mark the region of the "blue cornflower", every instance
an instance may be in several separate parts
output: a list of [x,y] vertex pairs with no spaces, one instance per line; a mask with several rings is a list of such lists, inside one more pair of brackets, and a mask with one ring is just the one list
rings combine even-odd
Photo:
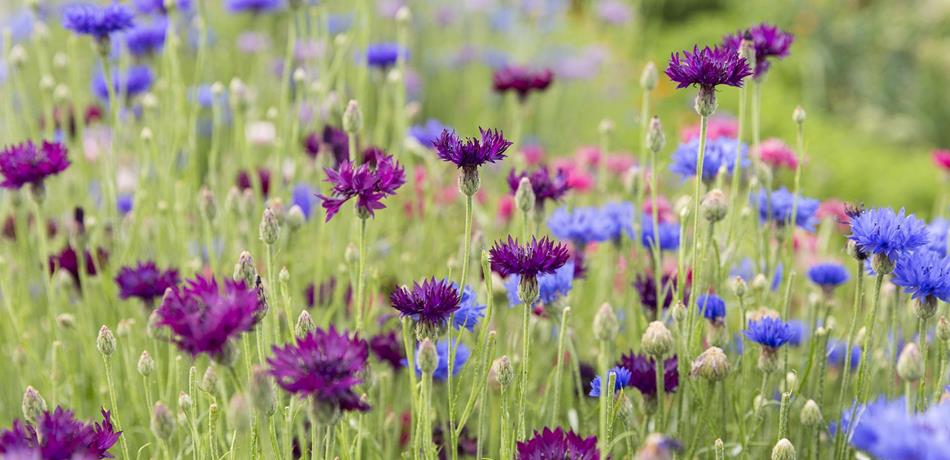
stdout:
[[106,40],[110,34],[130,28],[134,25],[134,14],[127,6],[117,3],[101,6],[88,3],[68,5],[64,10],[63,21],[63,26],[67,29],[79,34],[89,35],[99,40]]
[[[826,352],[828,362],[833,366],[841,368],[845,365],[847,352],[847,343],[842,341],[832,339],[828,342]],[[856,344],[852,344],[850,368],[855,369],[857,366],[861,357],[861,348]]]
[[354,21],[354,15],[351,11],[350,13],[328,14],[327,19],[327,31],[330,36],[334,36],[346,32],[351,28]]
[[[136,66],[128,69],[124,75],[120,75],[118,70],[113,71],[111,81],[113,89],[117,96],[131,98],[149,89],[154,81],[154,77],[150,68],[146,66]],[[102,101],[109,101],[109,92],[107,83],[102,73],[97,73],[93,79],[92,84],[92,90]]]
[[757,321],[753,321],[749,323],[748,329],[744,331],[745,336],[750,340],[759,344],[768,349],[776,349],[789,342],[793,337],[793,331],[790,325],[779,319],[772,317],[765,317]]
[[618,241],[624,236],[633,239],[635,235],[633,224],[635,213],[635,206],[630,202],[623,201],[604,204],[600,209],[600,214],[606,228],[606,233],[609,240]]
[[659,234],[658,238],[654,236],[653,224],[651,219],[642,218],[641,243],[645,248],[649,248],[653,247],[655,239],[658,239],[660,251],[673,251],[679,249],[680,239],[680,227],[678,223],[672,222],[659,222],[658,232]]
[[771,192],[760,190],[757,195],[750,197],[751,204],[758,207],[759,217],[762,222],[772,221],[778,226],[784,226],[791,222],[794,202],[798,202],[795,211],[795,225],[806,230],[813,230],[817,221],[815,215],[820,204],[819,200],[794,195],[784,187]]
[[842,417],[841,428],[852,431],[849,440],[852,446],[869,454],[874,458],[902,460],[909,459],[946,459],[950,450],[950,426],[947,422],[950,417],[950,405],[940,404],[930,406],[925,412],[907,411],[905,399],[901,398],[891,401],[882,398],[866,405],[857,407],[855,420],[851,420],[851,409],[846,409]]
[[[436,349],[438,357],[438,364],[433,374],[433,381],[442,381],[447,380],[448,376],[449,354],[449,342],[446,338],[436,342]],[[453,377],[459,374],[469,358],[471,354],[470,348],[458,341],[454,346],[455,350],[455,360],[453,368]],[[418,356],[415,362],[415,371],[418,376],[421,376],[421,370],[418,364]],[[407,360],[403,358],[402,364],[407,366]]]
[[[549,305],[568,294],[572,290],[572,285],[575,265],[573,261],[569,261],[562,267],[558,269],[552,274],[545,274],[538,276],[539,290],[539,300],[542,304]],[[513,307],[521,304],[518,292],[521,277],[518,275],[512,275],[505,280],[505,285],[509,302],[509,307]]]
[[721,324],[726,314],[726,304],[721,298],[714,294],[705,294],[697,297],[697,307],[706,319],[712,322]]
[[423,146],[430,149],[434,147],[435,142],[445,130],[451,129],[436,119],[429,118],[424,124],[412,126],[409,130],[409,135]]
[[927,227],[929,238],[929,249],[939,254],[944,256],[948,255],[948,233],[950,233],[950,221],[942,218],[935,218]]
[[[165,6],[165,0],[134,0],[133,3],[138,11],[143,14],[152,14],[154,13],[166,15],[168,11]],[[186,12],[191,10],[192,4],[192,0],[177,0],[177,10],[181,12]]]
[[134,199],[133,195],[129,194],[122,194],[117,197],[117,211],[122,215],[126,215],[133,210],[134,203]]
[[577,247],[581,248],[592,242],[600,242],[605,241],[609,238],[607,224],[597,209],[589,207],[577,207],[572,210],[562,207],[555,210],[548,219],[547,225],[553,235],[562,240],[570,241]]
[[[738,149],[740,157],[739,168],[746,169],[750,163],[747,157],[748,146],[728,137],[720,137],[720,138],[708,140],[705,147],[702,176],[702,180],[707,183],[715,180],[721,168],[725,167],[729,174],[734,173],[736,154]],[[697,166],[698,138],[679,145],[672,155],[670,171],[686,179],[696,175]]]
[[307,221],[311,217],[313,208],[319,203],[319,199],[317,198],[314,190],[309,186],[305,184],[299,184],[294,187],[292,194],[292,205],[296,205],[300,207]]
[[[614,393],[618,392],[624,387],[628,385],[631,379],[632,375],[628,369],[619,366],[613,368],[608,371],[608,375],[612,373],[616,376],[615,379]],[[601,393],[601,377],[597,375],[590,383],[591,389],[588,396],[595,397],[600,397]]]
[[800,346],[807,334],[807,327],[803,321],[794,319],[787,322],[787,323],[790,328],[791,332],[791,337],[788,342],[789,345],[795,347]]
[[904,209],[896,212],[889,208],[876,208],[863,211],[850,219],[851,233],[849,239],[855,242],[860,250],[869,255],[877,254],[886,256],[891,262],[895,262],[902,253],[911,251],[929,243],[930,239],[927,228],[923,222],[912,215],[905,215]]
[[285,6],[283,0],[226,0],[225,6],[228,11],[232,13],[240,13],[247,12],[257,14],[272,12],[282,10]]
[[827,292],[831,292],[834,288],[839,286],[849,280],[849,274],[847,270],[843,265],[836,263],[821,263],[813,265],[808,271],[807,274],[810,280]]
[[369,66],[382,69],[386,69],[396,64],[399,59],[409,59],[409,51],[396,43],[390,42],[383,42],[369,45],[366,50],[365,57],[365,61]]
[[913,299],[923,302],[938,299],[945,301],[950,301],[950,259],[937,253],[924,249],[901,255],[897,261],[892,276],[892,282],[912,295]]
[[[454,313],[453,324],[456,329],[467,328],[471,333],[481,318],[485,316],[486,305],[478,303],[475,291],[470,285],[466,285],[464,290],[461,293],[461,300],[459,304],[459,309]],[[458,285],[453,282],[453,286],[458,290]]]
[[166,38],[166,30],[169,22],[164,17],[160,17],[149,23],[139,24],[129,30],[125,34],[125,40],[126,46],[130,54],[134,56],[141,56],[150,55],[158,52],[163,48]]

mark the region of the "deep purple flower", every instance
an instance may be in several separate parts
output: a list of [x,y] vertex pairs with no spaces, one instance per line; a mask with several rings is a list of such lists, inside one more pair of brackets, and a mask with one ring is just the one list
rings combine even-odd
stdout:
[[[119,97],[132,98],[148,90],[154,82],[154,75],[149,67],[143,65],[129,68],[124,75],[120,75],[118,68],[112,72],[111,81],[113,92]],[[99,72],[94,77],[92,83],[92,91],[99,98],[104,101],[109,101],[109,86],[103,73]]]
[[538,274],[551,274],[567,263],[570,257],[567,247],[562,244],[543,237],[539,240],[533,237],[530,243],[523,246],[509,235],[507,242],[498,242],[490,249],[491,269],[503,277],[517,274],[524,278],[536,278]]
[[[630,371],[631,375],[628,386],[634,387],[645,397],[656,397],[657,393],[656,378],[656,361],[648,356],[631,353],[622,355],[617,365]],[[674,392],[678,386],[679,376],[677,366],[677,357],[674,356],[664,361],[664,392],[669,393]]]
[[479,128],[480,138],[473,138],[460,139],[454,131],[443,130],[440,136],[434,141],[434,146],[440,159],[455,164],[458,168],[473,169],[488,163],[494,163],[505,158],[504,152],[512,145],[499,130],[486,130]]
[[461,298],[459,291],[451,282],[444,280],[437,280],[432,278],[419,283],[414,283],[411,289],[404,287],[397,288],[390,296],[391,305],[404,316],[410,316],[417,324],[421,324],[425,327],[442,328],[446,325],[451,315],[459,309]]
[[381,361],[385,362],[394,369],[399,369],[404,367],[403,360],[405,359],[404,352],[404,348],[395,331],[389,331],[377,335],[371,338],[369,342],[369,347],[374,356]]
[[[64,270],[69,273],[78,286],[80,279],[80,266],[78,253],[68,244],[57,254],[51,254],[48,259],[49,270],[52,275],[57,269]],[[108,258],[108,252],[102,248],[98,248],[95,256],[88,250],[83,251],[85,270],[86,274],[90,276],[95,276],[98,272],[99,267],[105,264]]]
[[540,432],[535,431],[532,437],[525,441],[517,443],[517,460],[558,460],[562,459],[579,460],[599,460],[599,455],[596,436],[583,438],[572,431],[564,431],[559,427],[553,430],[545,428]]
[[493,85],[496,92],[503,93],[510,91],[516,92],[520,100],[524,100],[532,92],[539,92],[543,91],[549,87],[553,81],[554,75],[550,69],[535,71],[521,67],[509,66],[495,71],[493,75]]
[[311,132],[300,142],[303,148],[305,153],[311,158],[315,158],[321,149],[321,140],[319,135],[315,132]]
[[273,346],[273,356],[267,359],[270,369],[270,373],[284,390],[301,396],[313,398],[315,402],[333,410],[348,411],[368,411],[370,407],[353,388],[362,383],[361,375],[366,367],[369,351],[367,343],[354,334],[352,338],[347,331],[339,332],[331,325],[328,331],[318,328],[296,342],[282,347]]
[[353,164],[348,161],[344,161],[337,170],[326,168],[327,182],[332,183],[331,196],[317,195],[323,200],[322,205],[326,211],[326,221],[330,221],[339,211],[343,204],[352,198],[357,197],[356,205],[358,214],[363,219],[374,216],[375,210],[384,209],[382,199],[388,196],[395,195],[396,190],[405,183],[405,176],[403,168],[392,157],[387,155],[376,163],[375,168],[365,163],[354,168]]
[[723,47],[706,47],[701,50],[695,45],[693,51],[683,50],[682,55],[678,53],[672,54],[666,74],[672,81],[676,82],[678,88],[685,88],[691,86],[697,86],[706,91],[712,91],[719,85],[742,87],[744,78],[752,74],[747,62],[732,49]]
[[139,262],[135,267],[130,266],[122,267],[115,279],[120,291],[119,295],[121,299],[140,298],[146,305],[151,306],[154,300],[164,295],[165,289],[174,288],[179,282],[179,277],[176,269],[160,270],[153,261]]
[[27,184],[40,185],[49,176],[58,174],[66,169],[70,164],[67,155],[67,148],[61,143],[44,141],[39,148],[31,140],[22,143],[8,146],[0,152],[0,173],[4,179],[0,186],[9,189],[18,189]]
[[184,286],[175,286],[164,298],[162,305],[156,310],[159,320],[158,325],[168,327],[174,335],[170,339],[182,350],[194,356],[204,353],[219,361],[226,363],[234,356],[229,355],[231,340],[236,338],[242,333],[252,330],[260,319],[262,307],[256,288],[248,288],[241,282],[226,280],[222,287],[213,277],[207,278],[199,275],[194,279],[187,280]]
[[330,125],[326,125],[323,130],[321,135],[323,144],[328,147],[334,158],[334,165],[338,166],[349,158],[349,151],[348,136],[345,131],[334,127]]
[[400,59],[405,60],[409,58],[409,51],[397,43],[387,42],[371,44],[367,47],[365,54],[365,61],[370,66],[382,69],[386,69],[396,64]]
[[146,56],[156,53],[162,49],[165,43],[166,37],[166,30],[168,26],[168,21],[163,16],[150,22],[145,24],[139,24],[125,33],[125,38],[126,46],[130,54],[134,56]]
[[[657,304],[657,295],[656,284],[652,273],[646,272],[642,274],[637,274],[634,280],[633,285],[638,294],[639,299],[642,307],[651,312],[651,317],[655,315]],[[660,281],[661,289],[665,294],[663,298],[661,307],[665,310],[669,308],[674,297],[673,292],[677,284],[677,279],[675,275],[670,273],[664,273],[661,277]],[[687,282],[684,287],[683,303],[688,303],[690,292],[690,279],[688,277]]]
[[113,3],[103,6],[87,3],[68,5],[64,10],[63,27],[79,34],[90,35],[100,40],[104,40],[112,33],[127,29],[134,25],[134,14],[128,7],[119,3]]
[[771,65],[769,59],[774,58],[781,59],[788,56],[790,47],[795,39],[793,35],[783,31],[779,28],[766,23],[762,23],[745,31],[725,36],[723,42],[723,47],[728,48],[738,53],[743,39],[751,39],[755,52],[756,63],[754,71],[754,78],[758,79],[766,73]]
[[101,410],[103,420],[99,423],[85,423],[76,419],[72,411],[58,407],[53,412],[45,411],[40,417],[35,426],[17,419],[13,421],[12,428],[0,433],[0,452],[4,458],[17,459],[47,459],[51,460],[96,459],[113,458],[108,451],[118,440],[122,432],[115,431],[108,410]]
[[[271,183],[271,171],[265,168],[259,168],[257,171],[257,184],[260,188],[262,196],[267,197],[269,194]],[[255,190],[255,184],[251,181],[253,180],[250,173],[246,170],[240,170],[236,178],[235,183],[239,190]]]
[[516,193],[522,178],[528,178],[535,196],[536,206],[540,208],[548,201],[556,201],[563,197],[570,188],[565,171],[559,169],[553,178],[549,172],[548,168],[541,165],[538,169],[530,173],[526,171],[519,174],[512,169],[507,178],[508,185],[512,194]]

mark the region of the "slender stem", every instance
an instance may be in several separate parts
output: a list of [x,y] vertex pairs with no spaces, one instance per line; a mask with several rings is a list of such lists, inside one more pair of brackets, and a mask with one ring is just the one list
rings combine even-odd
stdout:
[[561,383],[562,375],[564,349],[565,343],[566,327],[571,310],[570,307],[565,307],[562,312],[561,317],[561,322],[558,335],[558,343],[556,363],[554,379],[554,388],[553,406],[550,419],[550,426],[558,426],[560,394],[562,385]]
[[655,357],[655,374],[656,396],[657,407],[656,410],[654,430],[661,433],[665,431],[664,410],[664,402],[665,388],[664,379],[665,363],[663,359],[659,357]]
[[[449,340],[449,357],[447,381],[447,386],[449,430],[449,443],[447,448],[452,459],[457,458],[457,450],[458,438],[455,426],[455,406],[456,396],[453,390],[453,377],[456,354],[454,348],[457,348],[457,340]],[[463,248],[461,275],[459,286],[459,292],[463,294],[466,287],[469,265],[469,261],[471,249],[471,233],[473,209],[473,195],[466,195],[465,204],[465,219],[462,248]],[[448,333],[451,334],[451,328]]]
[[526,439],[526,416],[527,408],[525,405],[525,396],[528,383],[530,348],[530,314],[534,299],[530,302],[525,302],[523,309],[522,332],[522,352],[521,373],[518,404],[519,411],[519,435],[518,440],[522,440]]
[[[103,359],[105,370],[111,405],[111,410],[110,412],[111,418],[117,432],[122,430],[117,413],[117,397],[113,378],[111,361],[109,356],[103,355]],[[126,437],[120,436],[121,447],[125,458],[133,458],[129,456],[128,443]]]
[[364,330],[364,309],[365,271],[367,219],[360,218],[360,223],[358,257],[358,268],[356,300],[355,309],[356,307],[356,315],[357,331],[362,333]]

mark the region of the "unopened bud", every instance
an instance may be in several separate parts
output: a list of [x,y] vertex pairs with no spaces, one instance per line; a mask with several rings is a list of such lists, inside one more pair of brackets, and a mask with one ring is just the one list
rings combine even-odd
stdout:
[[230,400],[226,416],[229,426],[240,434],[249,432],[252,424],[252,416],[250,408],[246,398],[243,393],[237,393]]
[[267,369],[259,365],[255,365],[252,369],[249,385],[249,396],[254,407],[257,411],[268,416],[272,415],[276,409],[276,396]]
[[100,329],[96,342],[98,351],[105,356],[109,356],[113,354],[116,348],[116,340],[112,332],[107,326],[103,325]]
[[424,375],[428,374],[431,375],[438,366],[439,362],[439,357],[435,346],[429,338],[424,338],[420,343],[417,353],[417,357],[418,366]]
[[68,313],[64,313],[56,316],[56,321],[58,326],[63,329],[72,329],[75,325],[76,319],[74,315]]
[[787,439],[783,437],[774,447],[771,456],[771,460],[797,460],[797,455],[795,449],[791,442]]
[[209,366],[204,374],[199,386],[200,389],[207,393],[212,394],[216,391],[217,384],[218,380],[214,367]]
[[[350,100],[343,114],[342,123],[344,132],[351,135],[358,133],[362,128],[362,114],[359,105],[356,100]],[[355,155],[355,152],[351,152],[351,155]]]
[[259,234],[261,241],[268,245],[273,245],[278,240],[280,233],[280,225],[276,214],[269,208],[265,208],[259,228]]
[[514,374],[510,359],[506,356],[502,356],[493,361],[491,369],[491,372],[498,384],[503,388],[509,387],[514,378]]
[[295,332],[298,337],[303,337],[314,330],[316,328],[311,316],[309,312],[303,309],[298,317],[295,328]]
[[647,147],[651,152],[658,153],[665,147],[665,137],[660,119],[655,115],[651,120],[647,132]]
[[534,208],[536,199],[531,182],[527,177],[522,177],[519,183],[519,185],[515,194],[515,200],[518,207],[523,213],[530,213]]
[[804,109],[800,106],[796,106],[793,112],[793,120],[795,123],[800,125],[803,124],[806,118],[806,113]]
[[301,207],[297,205],[293,205],[289,210],[286,217],[286,221],[290,230],[295,231],[301,228],[306,222],[306,218]]
[[661,322],[657,321],[653,321],[648,326],[641,339],[641,343],[646,353],[658,359],[666,356],[671,353],[674,345],[674,340],[672,334],[666,326]]
[[699,376],[711,382],[716,382],[724,380],[728,375],[730,368],[730,364],[728,359],[723,350],[717,347],[710,347],[701,353],[693,362],[691,368],[691,375]]
[[823,417],[820,409],[817,403],[813,400],[808,399],[801,410],[800,418],[803,425],[811,427],[819,426],[823,424]]
[[609,304],[603,303],[595,315],[592,327],[595,338],[600,341],[613,341],[619,332],[619,322],[612,307]]
[[945,342],[950,341],[950,323],[945,316],[941,315],[938,319],[936,329],[937,337],[941,340]]
[[901,379],[910,382],[915,382],[923,377],[924,369],[924,363],[919,349],[916,343],[910,342],[905,345],[898,358],[897,367],[898,374]]
[[48,410],[46,401],[34,387],[28,386],[23,395],[21,407],[23,415],[26,421],[34,424],[41,419],[42,415]]
[[172,413],[161,401],[155,403],[152,413],[151,422],[151,429],[157,438],[164,440],[169,439],[174,434],[176,423],[175,417]]
[[191,397],[183,391],[179,393],[178,403],[179,409],[186,413],[190,412],[193,407],[193,401]]
[[672,316],[674,320],[678,323],[683,323],[687,319],[688,315],[688,311],[684,303],[680,300],[675,303],[672,308]]
[[739,276],[733,278],[732,287],[734,294],[739,298],[743,298],[747,291],[747,285],[744,279]]
[[647,91],[652,91],[656,87],[658,80],[658,72],[655,65],[652,61],[647,63],[643,69],[640,79],[640,87]]
[[704,196],[701,202],[701,209],[702,215],[708,222],[713,223],[721,221],[726,215],[728,211],[728,201],[724,193],[718,189],[713,189]]
[[243,281],[246,288],[253,286],[258,275],[253,258],[248,251],[242,251],[234,270],[233,279],[236,281]]
[[155,369],[155,363],[153,359],[147,351],[143,351],[138,361],[137,366],[137,370],[142,376],[147,377],[153,373]]

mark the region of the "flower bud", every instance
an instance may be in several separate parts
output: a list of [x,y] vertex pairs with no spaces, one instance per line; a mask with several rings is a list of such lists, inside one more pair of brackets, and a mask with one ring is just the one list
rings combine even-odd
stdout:
[[243,281],[246,288],[254,285],[258,275],[253,258],[248,251],[241,251],[238,261],[235,266],[233,277],[234,281]]
[[439,362],[439,357],[435,346],[429,338],[425,338],[420,342],[416,357],[418,364],[418,366],[424,375],[431,375],[438,366]]
[[646,353],[658,359],[664,357],[672,352],[674,344],[674,340],[672,335],[668,328],[661,322],[657,321],[653,321],[648,326],[641,339],[642,346]]
[[691,375],[695,376],[699,376],[711,382],[716,382],[724,380],[728,375],[730,368],[730,364],[728,359],[723,350],[717,347],[710,347],[701,353],[693,362],[691,368]]
[[539,283],[536,277],[527,276],[523,276],[519,282],[518,293],[519,298],[524,304],[526,308],[531,308],[535,303],[538,297],[540,288],[539,287]]
[[510,359],[506,356],[502,356],[493,361],[491,369],[491,373],[498,384],[503,388],[509,387],[514,378],[514,374]]
[[268,416],[272,415],[276,409],[276,399],[275,392],[266,368],[256,364],[252,369],[251,373],[251,377],[248,388],[249,396],[254,408],[259,412]]
[[215,371],[213,366],[209,366],[206,370],[200,383],[199,384],[199,388],[205,392],[211,394],[213,394],[216,390],[218,379]]
[[600,341],[613,341],[619,332],[619,322],[610,304],[604,303],[596,313],[593,322],[593,332],[596,339]]
[[153,373],[155,369],[155,363],[153,359],[147,351],[143,351],[138,361],[137,366],[137,370],[142,376],[147,377]]
[[797,460],[797,455],[795,449],[791,442],[788,439],[784,438],[777,442],[772,451],[771,460]]
[[306,222],[306,218],[301,207],[295,204],[289,210],[286,217],[286,221],[290,230],[295,231],[301,228]]
[[697,114],[698,114],[702,117],[709,117],[714,114],[718,107],[717,97],[716,99],[715,89],[708,89],[700,87],[694,103],[694,108]]
[[168,440],[174,434],[176,423],[175,417],[172,413],[161,401],[155,403],[152,413],[151,420],[151,430],[156,437],[163,440]]
[[261,240],[268,245],[273,245],[278,240],[280,233],[280,227],[276,214],[269,208],[265,208],[259,228],[259,235]]
[[734,294],[739,298],[743,298],[747,291],[747,285],[744,279],[740,276],[733,277],[732,288]]
[[191,397],[183,391],[179,393],[178,404],[180,410],[187,413],[191,411],[193,407],[193,401]]
[[924,365],[922,357],[918,347],[916,343],[910,342],[905,345],[898,358],[897,367],[898,374],[901,379],[910,382],[915,382],[923,377],[924,369]]
[[480,187],[480,176],[476,167],[466,166],[459,171],[458,182],[458,186],[461,193],[466,196],[472,196],[477,192]]
[[757,293],[763,293],[769,288],[770,284],[768,280],[764,274],[760,273],[755,275],[752,281],[752,290]]
[[[362,128],[362,114],[358,102],[355,100],[350,100],[343,114],[342,123],[344,132],[351,135],[358,133]],[[350,152],[351,155],[356,155],[356,152]]]
[[879,275],[886,275],[893,272],[895,264],[885,253],[876,253],[872,255],[871,260],[872,269]]
[[793,120],[796,124],[800,125],[804,123],[806,118],[806,113],[804,109],[800,106],[796,106],[793,112],[793,117],[792,115]]
[[295,328],[295,332],[298,337],[304,337],[309,333],[316,329],[316,327],[309,312],[307,310],[303,310],[298,317]]
[[701,202],[701,209],[702,215],[708,222],[713,223],[721,221],[726,215],[728,211],[728,201],[724,193],[718,189],[713,189],[704,196]]
[[813,400],[809,399],[804,405],[801,411],[800,418],[803,425],[813,427],[821,426],[823,423],[823,417],[817,403]]
[[914,301],[913,308],[917,317],[926,321],[933,317],[936,312],[938,304],[938,301],[936,297],[932,295],[928,295]]
[[35,424],[48,409],[46,401],[34,387],[28,386],[23,395],[21,406],[22,411],[25,421]]
[[644,66],[640,79],[640,87],[647,91],[652,91],[656,87],[658,80],[658,73],[655,64],[651,61]]
[[941,340],[945,342],[950,341],[950,323],[945,316],[941,315],[937,321],[936,329],[937,337]]
[[648,149],[655,154],[659,152],[665,147],[665,137],[660,119],[656,116],[651,118],[648,128],[646,141]]
[[687,320],[688,316],[688,311],[684,303],[680,299],[672,306],[672,316],[674,320],[678,323],[682,323]]
[[534,208],[536,199],[531,182],[527,177],[522,177],[519,183],[515,196],[515,200],[518,207],[523,213],[530,213]]
[[397,9],[394,18],[397,23],[404,24],[408,23],[411,19],[411,11],[405,4]]
[[249,432],[252,424],[252,414],[246,398],[243,393],[236,393],[231,399],[228,406],[228,410],[226,415],[229,426],[240,434]]
[[103,325],[100,329],[96,342],[98,351],[103,355],[108,357],[113,354],[116,348],[116,340],[112,332],[107,326]]
[[598,126],[598,130],[600,134],[605,136],[608,135],[614,131],[616,126],[612,119],[605,118],[600,121]]
[[68,313],[64,313],[56,316],[56,322],[59,327],[63,329],[72,329],[75,325],[76,319],[74,315]]

